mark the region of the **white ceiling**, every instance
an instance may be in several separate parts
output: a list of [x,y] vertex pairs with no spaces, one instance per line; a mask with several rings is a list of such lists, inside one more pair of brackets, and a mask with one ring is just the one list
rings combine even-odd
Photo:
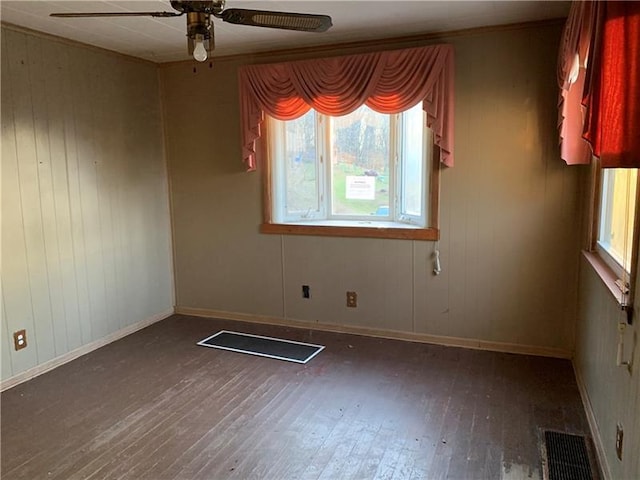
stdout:
[[[568,13],[569,1],[423,1],[364,0],[334,1],[272,0],[253,1],[241,0],[227,0],[227,8],[245,8],[327,14],[333,18],[333,27],[326,33],[294,32],[227,24],[215,19],[216,56],[250,53],[287,48],[337,43],[428,33],[563,17]],[[80,1],[76,0],[36,1],[0,1],[0,17],[2,21],[159,63],[189,59],[186,44],[186,17],[168,18],[133,17],[125,18],[84,18],[80,19],[50,18],[49,14],[55,12],[173,11],[168,1]]]

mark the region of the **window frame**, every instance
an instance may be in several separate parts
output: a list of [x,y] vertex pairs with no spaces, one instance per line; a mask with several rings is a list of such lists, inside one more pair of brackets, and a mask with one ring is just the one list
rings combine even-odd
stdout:
[[[636,279],[638,272],[638,261],[640,238],[640,170],[636,179],[636,196],[632,237],[632,246],[629,273],[604,248],[599,245],[600,224],[602,203],[602,194],[604,174],[599,158],[593,157],[591,164],[591,175],[589,222],[587,236],[587,247],[584,252],[585,257],[608,288],[611,294],[615,297],[619,304],[628,314],[630,320],[635,298]],[[620,279],[624,281],[628,274],[628,287],[625,293],[618,283]]]
[[326,198],[325,202],[327,207],[325,218],[326,222],[336,222],[348,224],[354,224],[360,222],[369,222],[378,223],[382,222],[393,223],[400,223],[393,219],[392,213],[396,208],[391,206],[395,201],[396,195],[398,191],[397,178],[397,171],[398,159],[393,157],[393,152],[397,152],[397,131],[399,120],[401,114],[389,114],[389,125],[390,129],[389,142],[389,151],[390,155],[389,162],[389,214],[384,218],[366,219],[362,216],[354,215],[341,215],[333,213],[334,201],[333,196],[334,188],[333,184],[334,180],[332,161],[326,161],[327,153],[331,151],[331,137],[330,133],[333,129],[333,122],[334,117],[328,116],[322,116],[320,122],[324,126],[324,131],[326,144],[325,155],[325,159],[323,167],[326,181],[324,192]]
[[[625,262],[624,253],[621,264],[621,259],[615,257],[611,251],[607,248],[606,243],[600,240],[603,230],[603,226],[605,232],[610,232],[613,215],[611,211],[603,212],[603,207],[613,201],[613,192],[611,189],[611,179],[606,176],[607,171],[612,171],[617,169],[601,169],[600,174],[600,188],[598,216],[598,229],[595,233],[596,237],[595,244],[595,248],[598,253],[620,279],[631,275],[631,263],[633,260],[633,231],[631,235],[632,246],[631,244],[632,258],[627,259],[629,260],[628,271],[624,264]],[[638,186],[638,177],[636,172],[636,191]],[[637,200],[634,207],[637,211]],[[635,224],[635,209],[634,211],[634,226]]]
[[[397,222],[392,219],[371,221],[342,219],[338,220],[327,214],[327,220],[320,220],[316,223],[311,222],[299,223],[278,223],[272,210],[273,200],[273,194],[272,183],[275,169],[270,160],[271,123],[267,116],[263,125],[264,131],[258,146],[259,156],[264,160],[259,163],[262,170],[263,209],[263,222],[260,226],[260,232],[266,234],[284,234],[347,237],[381,238],[436,241],[440,239],[439,222],[439,197],[441,165],[440,158],[440,149],[431,138],[431,161],[424,173],[429,175],[423,198],[428,201],[425,211],[426,219],[426,225],[422,227],[410,222],[405,223]],[[329,168],[326,159],[319,168]],[[396,172],[395,183],[399,181],[400,172]],[[397,131],[392,134],[397,136]]]
[[[423,208],[420,216],[411,214],[406,212],[404,203],[407,197],[405,194],[394,196],[394,209],[397,217],[401,223],[412,224],[427,225],[429,221],[429,216],[431,213],[428,208]],[[405,115],[397,114],[396,129],[393,133],[396,144],[396,151],[399,157],[405,158],[405,154],[404,150],[406,145],[405,141],[406,119]],[[402,192],[406,192],[405,181],[406,161],[395,160],[395,177],[394,182],[396,191]],[[423,165],[425,164],[424,159],[430,145],[434,145],[434,134],[432,130],[423,125],[423,134],[421,137],[422,143]],[[429,193],[425,191],[427,187],[430,189],[429,179],[433,172],[426,167],[422,173],[423,177],[422,182],[423,189],[420,200],[422,205],[428,205]],[[438,162],[438,157],[433,156],[435,152],[432,148],[431,153],[431,164]],[[423,121],[425,121],[425,116],[423,113]]]

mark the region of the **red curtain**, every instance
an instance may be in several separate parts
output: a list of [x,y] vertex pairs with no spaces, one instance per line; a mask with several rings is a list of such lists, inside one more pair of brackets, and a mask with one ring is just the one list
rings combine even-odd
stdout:
[[449,45],[437,45],[416,48],[275,64],[245,66],[240,69],[239,82],[242,127],[243,157],[250,171],[256,168],[255,142],[261,135],[261,127],[265,113],[280,120],[290,120],[300,117],[312,108],[323,114],[335,116],[348,114],[365,104],[377,112],[388,114],[401,112],[422,101],[427,117],[427,126],[433,130],[435,142],[441,149],[441,161],[448,166],[453,166],[453,136],[454,64],[453,47]]
[[602,3],[603,14],[601,30],[595,40],[598,44],[599,52],[593,66],[593,83],[586,123],[584,136],[593,145],[593,153],[600,158],[602,166],[606,168],[640,168],[640,2],[610,1]]

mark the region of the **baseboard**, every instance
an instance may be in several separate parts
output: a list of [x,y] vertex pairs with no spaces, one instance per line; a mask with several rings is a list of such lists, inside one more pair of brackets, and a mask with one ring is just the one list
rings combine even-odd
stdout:
[[354,334],[382,338],[433,344],[499,352],[569,359],[573,358],[573,352],[564,349],[516,344],[455,337],[442,336],[419,333],[388,330],[356,326],[349,326],[316,322],[308,322],[277,317],[231,312],[206,309],[183,307],[176,307],[175,313],[179,314],[203,317],[216,318],[291,327],[311,329],[330,332]]
[[577,384],[580,394],[586,415],[591,432],[592,439],[595,446],[596,454],[600,470],[600,474],[603,480],[611,480],[612,477],[601,436],[591,404],[585,384],[579,371],[574,362],[572,362]]
[[110,334],[105,337],[84,345],[53,359],[31,368],[0,382],[0,392],[16,386],[53,369],[99,348],[122,338],[170,316],[175,312],[173,308],[128,326]]

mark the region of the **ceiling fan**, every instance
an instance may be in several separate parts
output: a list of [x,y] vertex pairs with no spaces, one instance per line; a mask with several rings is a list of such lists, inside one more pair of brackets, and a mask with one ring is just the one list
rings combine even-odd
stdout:
[[170,4],[176,12],[109,12],[77,13],[51,13],[52,17],[74,18],[91,17],[120,17],[145,16],[166,18],[186,15],[187,23],[188,51],[198,62],[204,62],[212,54],[214,47],[214,40],[212,16],[228,23],[244,25],[310,32],[324,32],[332,26],[331,16],[323,15],[233,8],[225,9],[225,0],[209,0],[195,1],[171,0]]

